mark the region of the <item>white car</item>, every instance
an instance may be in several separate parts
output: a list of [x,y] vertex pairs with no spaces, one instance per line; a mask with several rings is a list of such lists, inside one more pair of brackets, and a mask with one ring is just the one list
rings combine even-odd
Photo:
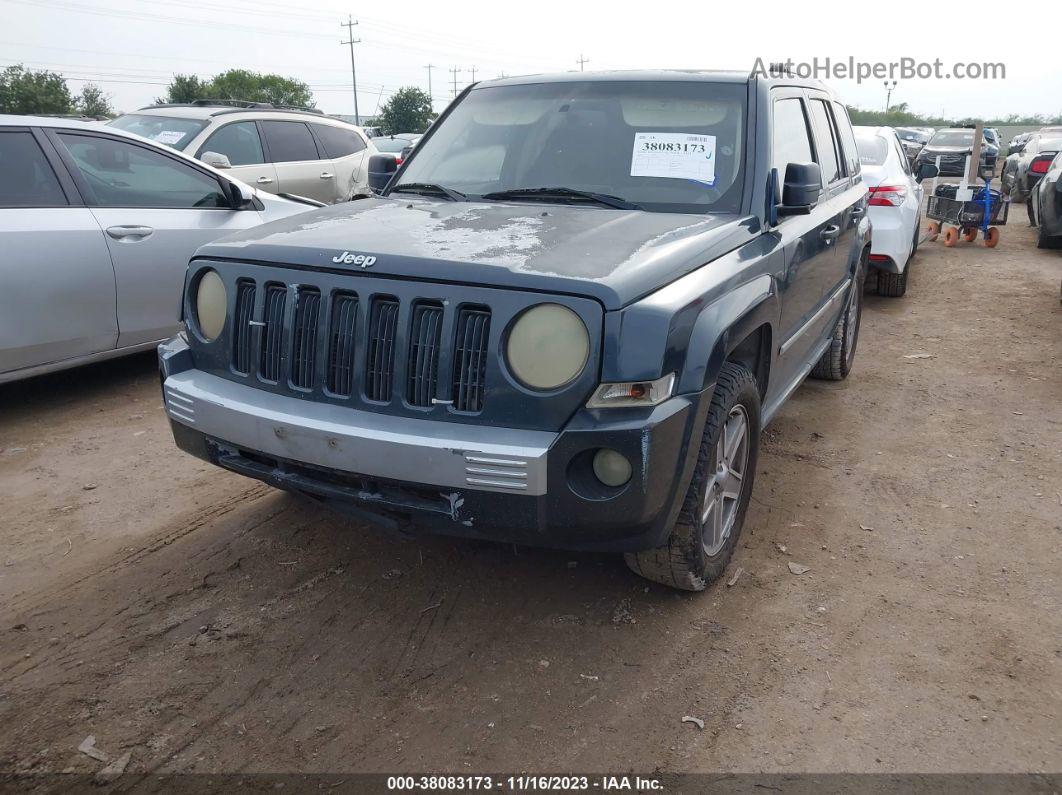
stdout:
[[145,107],[109,122],[111,126],[145,137],[193,156],[214,167],[228,171],[236,178],[271,193],[296,195],[329,204],[369,195],[367,161],[377,151],[360,128],[318,112],[274,106],[268,103],[226,102],[211,100],[202,100],[187,104],[164,104]]
[[0,383],[152,348],[178,330],[180,301],[189,260],[200,246],[217,238],[321,206],[317,201],[287,199],[259,191],[173,149],[111,127],[63,119],[0,115],[0,316]]
[[863,177],[869,193],[868,208],[872,229],[872,242],[869,263],[877,272],[879,294],[894,297],[901,297],[906,293],[909,265],[918,245],[920,230],[920,210],[923,194],[920,177],[913,171],[894,128],[857,126],[853,128],[860,157]]

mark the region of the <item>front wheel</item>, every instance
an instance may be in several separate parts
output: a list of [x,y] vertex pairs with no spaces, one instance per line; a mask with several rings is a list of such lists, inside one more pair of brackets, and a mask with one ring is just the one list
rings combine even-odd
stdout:
[[[867,265],[865,252],[856,273],[846,306],[835,326],[830,344],[809,374],[813,377],[828,380],[842,381],[849,373],[854,359],[861,319],[863,291]],[[879,292],[882,286],[881,273],[879,273]]]
[[700,591],[722,575],[731,558],[740,534],[753,487],[760,434],[760,397],[757,382],[749,370],[740,365],[728,362],[723,365],[710,405],[699,449],[696,467],[680,513],[665,545],[658,548],[624,555],[628,566],[640,576],[681,590]]

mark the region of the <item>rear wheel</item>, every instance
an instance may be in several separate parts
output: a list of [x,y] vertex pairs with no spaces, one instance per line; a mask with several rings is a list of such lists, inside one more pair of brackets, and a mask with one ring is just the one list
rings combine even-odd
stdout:
[[[816,378],[839,381],[847,377],[854,361],[862,310],[862,301],[867,265],[867,254],[864,252],[857,270],[854,283],[851,287],[847,304],[836,324],[829,346],[809,374]],[[879,272],[879,291],[882,283],[881,278],[883,274]]]
[[741,531],[752,490],[756,467],[760,428],[760,396],[755,378],[745,367],[729,362],[722,367],[706,420],[695,469],[682,509],[665,545],[658,548],[624,555],[628,566],[642,577],[682,590],[700,591],[722,575],[731,558]]
[[888,297],[901,297],[906,294],[908,275],[908,270],[906,267],[903,272],[898,274],[882,271],[878,271],[878,294]]
[[1044,227],[1042,222],[1038,229],[1037,240],[1037,247],[1043,249],[1054,249],[1062,247],[1062,237],[1058,236],[1052,236],[1045,234]]

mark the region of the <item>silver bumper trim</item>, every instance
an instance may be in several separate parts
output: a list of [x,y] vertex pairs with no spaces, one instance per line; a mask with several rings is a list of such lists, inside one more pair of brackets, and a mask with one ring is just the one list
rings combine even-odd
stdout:
[[366,476],[451,488],[540,495],[547,493],[547,452],[557,435],[550,432],[469,425],[387,415],[279,395],[196,370],[188,370],[169,376],[163,384],[166,409],[172,419],[230,445],[271,456]]

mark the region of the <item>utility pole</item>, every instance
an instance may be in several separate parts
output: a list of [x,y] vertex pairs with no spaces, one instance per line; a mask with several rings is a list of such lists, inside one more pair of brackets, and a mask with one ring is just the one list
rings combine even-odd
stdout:
[[355,125],[360,127],[360,117],[358,105],[358,98],[354,52],[354,44],[360,43],[360,39],[353,38],[353,27],[357,26],[359,22],[352,20],[352,16],[348,14],[348,22],[344,23],[341,22],[341,27],[346,27],[349,39],[340,43],[350,47],[350,52],[353,88],[354,95]]
[[580,71],[584,71],[584,65],[589,62],[589,59],[584,58],[581,53],[579,58],[576,62],[580,65]]
[[883,84],[887,91],[887,97],[885,107],[885,113],[888,113],[890,105],[891,94],[898,84],[896,80],[889,81],[885,80]]
[[473,66],[472,66],[470,70],[471,72],[471,82],[474,83],[475,81],[475,76],[477,71],[477,67]]
[[434,98],[432,92],[432,69],[436,67],[430,63],[424,67],[428,70],[428,92],[430,101],[433,109]]
[[453,94],[455,99],[458,93],[457,86],[457,74],[464,70],[458,67],[454,67],[449,70],[453,76]]

